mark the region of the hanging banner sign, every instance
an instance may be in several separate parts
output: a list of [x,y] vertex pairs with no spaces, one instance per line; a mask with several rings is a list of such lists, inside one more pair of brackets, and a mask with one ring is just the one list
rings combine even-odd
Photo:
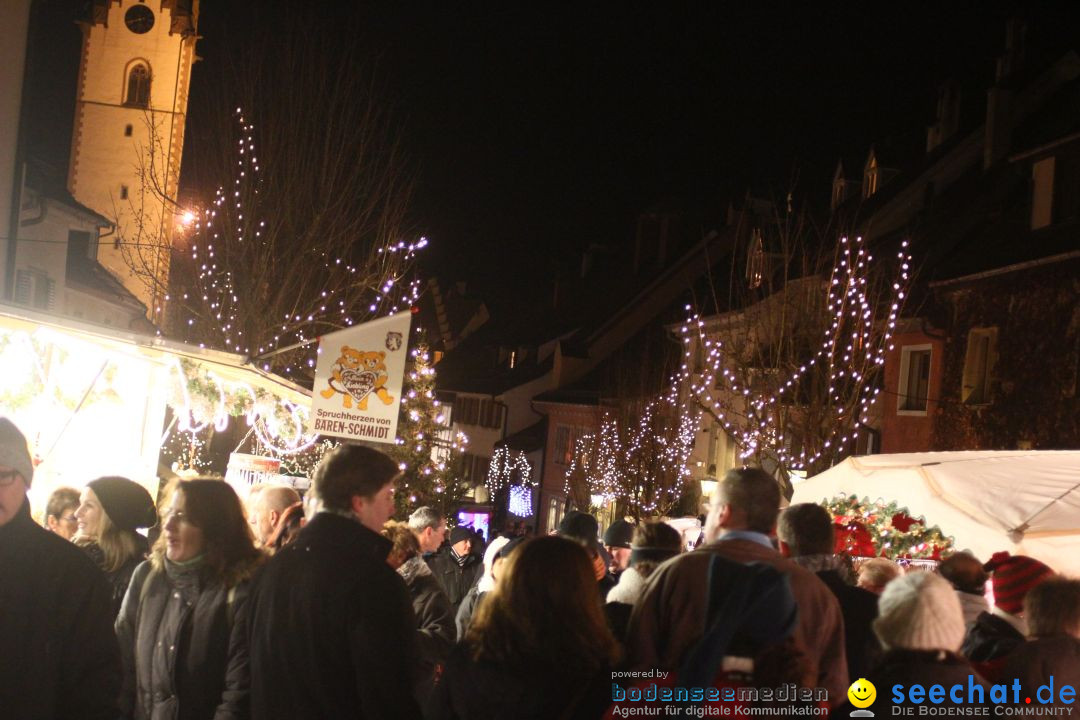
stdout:
[[411,312],[404,312],[341,331],[326,335],[320,339],[309,426],[309,430],[322,435],[384,443],[395,443],[411,318]]

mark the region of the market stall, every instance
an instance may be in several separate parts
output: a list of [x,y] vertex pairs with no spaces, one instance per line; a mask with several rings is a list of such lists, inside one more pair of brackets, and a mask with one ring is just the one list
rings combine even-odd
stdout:
[[1017,451],[943,452],[851,457],[830,469],[796,485],[792,502],[831,502],[839,496],[853,496],[873,502],[894,503],[914,518],[924,518],[926,526],[938,526],[958,549],[968,549],[983,561],[999,550],[1036,557],[1059,572],[1080,575],[1080,451]]
[[153,493],[157,490],[161,446],[178,433],[195,443],[203,432],[224,430],[233,423],[244,423],[253,442],[262,452],[282,457],[312,448],[319,438],[306,433],[309,391],[249,364],[245,357],[178,344],[157,337],[137,335],[7,306],[0,313],[0,413],[12,419],[25,433],[36,468],[31,494],[32,507],[41,508],[51,490],[64,485],[79,488],[101,475],[122,475],[138,481]]

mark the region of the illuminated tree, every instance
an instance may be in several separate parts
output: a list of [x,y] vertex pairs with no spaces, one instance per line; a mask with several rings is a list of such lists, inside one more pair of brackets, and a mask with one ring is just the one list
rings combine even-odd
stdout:
[[688,305],[688,318],[677,330],[684,347],[683,361],[673,387],[675,395],[691,399],[736,441],[740,460],[787,478],[793,471],[816,473],[851,452],[859,429],[873,422],[873,405],[880,393],[880,374],[909,281],[911,259],[904,243],[883,258],[877,258],[859,237],[842,237],[833,245],[814,238],[802,218],[790,212],[750,234],[749,244],[736,249],[723,293],[714,286],[714,306],[721,310],[708,316]]
[[399,418],[397,444],[389,451],[402,469],[402,476],[396,485],[395,502],[398,516],[402,518],[418,506],[432,506],[447,515],[468,488],[462,478],[464,451],[469,439],[462,433],[452,433],[448,426],[445,410],[435,398],[436,372],[430,361],[429,348],[423,339],[410,351],[411,365],[407,374]]
[[[138,198],[148,195],[170,201],[177,221],[164,230],[153,222],[135,226],[138,237],[123,239],[127,263],[154,296],[167,298],[157,317],[165,316],[166,333],[193,343],[250,356],[266,369],[305,379],[315,366],[313,341],[321,335],[411,306],[418,288],[410,272],[415,252],[427,243],[413,234],[406,222],[412,184],[386,107],[355,46],[329,51],[316,33],[297,28],[285,36],[269,39],[232,73],[215,73],[214,107],[189,132],[185,174],[197,190],[183,208],[165,194],[151,147],[144,153],[143,188],[131,198],[133,212],[146,204]],[[152,110],[146,114],[154,137],[162,136]],[[169,253],[170,273],[160,273],[161,253]]]
[[591,496],[598,496],[607,501],[615,500],[628,515],[638,520],[671,513],[682,497],[689,474],[687,465],[698,427],[697,410],[673,404],[668,398],[661,397],[638,401],[626,401],[606,412],[599,431],[578,438],[572,463],[567,472],[566,490],[580,508],[589,507]]

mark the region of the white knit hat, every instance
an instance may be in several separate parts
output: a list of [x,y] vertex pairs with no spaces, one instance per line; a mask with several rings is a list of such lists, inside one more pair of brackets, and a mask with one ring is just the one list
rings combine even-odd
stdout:
[[509,538],[500,536],[492,540],[485,551],[483,562],[484,568],[484,573],[478,583],[478,592],[489,592],[494,589],[494,579],[491,574],[498,551],[510,542]]
[[958,651],[964,639],[965,627],[961,605],[951,585],[934,572],[912,572],[890,582],[878,600],[879,616],[873,623],[875,633],[886,648]]

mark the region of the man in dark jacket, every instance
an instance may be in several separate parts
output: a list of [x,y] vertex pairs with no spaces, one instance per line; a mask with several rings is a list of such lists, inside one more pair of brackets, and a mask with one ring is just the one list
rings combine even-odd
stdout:
[[455,617],[462,601],[471,588],[476,585],[483,574],[483,561],[471,550],[474,536],[467,528],[459,526],[454,528],[450,533],[449,543],[428,559],[429,567],[450,600],[452,611]]
[[386,563],[392,543],[378,532],[392,513],[397,464],[381,453],[362,446],[343,445],[328,454],[314,475],[313,488],[324,507],[291,544],[275,555],[255,579],[246,614],[250,639],[252,717],[260,719],[353,718],[416,718],[422,715],[413,694],[412,672],[415,665],[415,619],[404,580]]
[[846,578],[847,569],[841,559],[834,554],[834,526],[828,511],[818,504],[803,503],[791,506],[782,513],[778,521],[777,534],[781,553],[805,569],[815,573],[837,598],[844,621],[845,647],[851,681],[870,676],[870,672],[881,652],[880,645],[872,629],[872,624],[878,613],[878,596],[870,591],[850,585]]
[[110,591],[104,575],[82,551],[60,536],[48,532],[32,521],[26,492],[32,482],[33,468],[24,435],[8,420],[0,417],[0,632],[0,716],[7,718],[114,720],[118,715],[117,703],[121,676],[119,650],[112,628]]

